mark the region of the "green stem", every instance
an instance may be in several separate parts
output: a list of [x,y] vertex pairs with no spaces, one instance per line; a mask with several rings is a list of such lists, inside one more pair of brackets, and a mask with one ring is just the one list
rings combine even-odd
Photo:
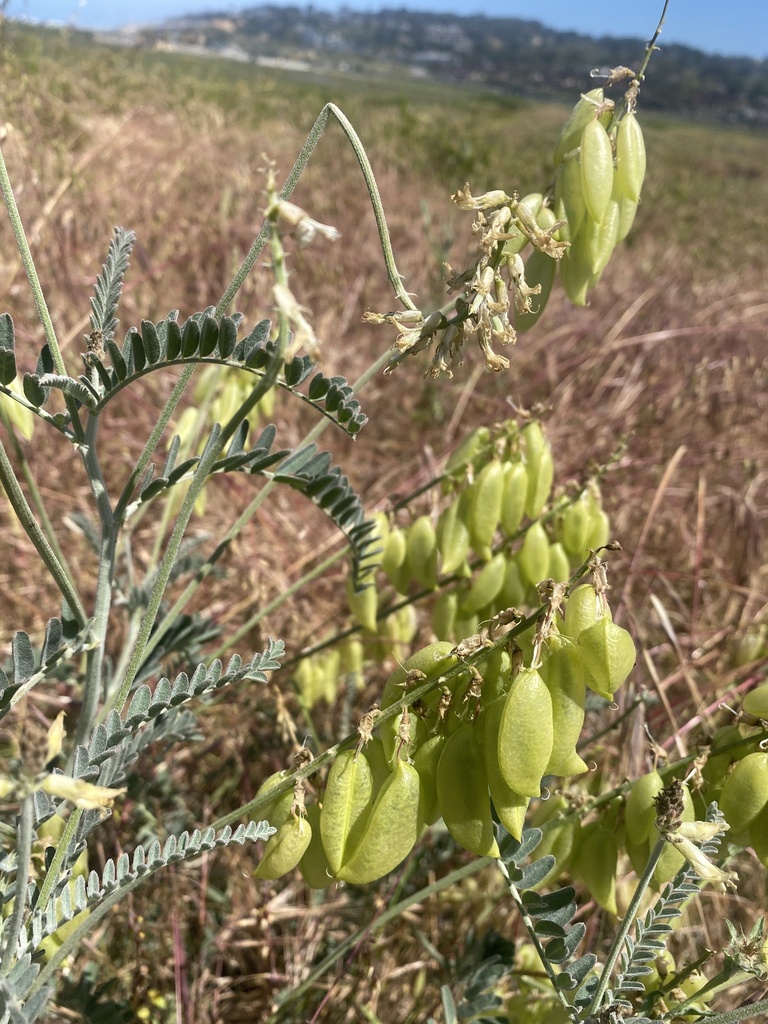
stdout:
[[114,516],[117,522],[122,520],[135,488],[156,449],[198,363],[192,362],[185,365],[165,405],[158,421],[154,427],[115,507]]
[[171,576],[186,529],[193,512],[195,503],[205,484],[208,475],[220,452],[220,428],[215,424],[207,445],[197,466],[160,564],[152,591],[138,631],[138,635],[123,679],[111,705],[120,712],[123,708],[145,656],[146,648],[162,599]]
[[33,502],[35,511],[41,524],[42,531],[60,564],[66,576],[71,580],[73,576],[60,545],[27,458],[24,448],[19,442],[5,412],[4,408],[0,405],[0,414],[7,429],[14,452]]
[[3,926],[3,941],[0,953],[0,977],[7,978],[16,963],[16,951],[25,915],[28,909],[27,898],[27,881],[30,871],[34,816],[34,798],[31,793],[22,799],[19,814],[15,848],[16,870],[16,891],[13,909],[10,916]]
[[[293,192],[300,176],[306,166],[324,131],[331,114],[335,117],[351,145],[362,171],[372,205],[388,277],[396,295],[406,309],[416,309],[403,285],[402,278],[397,268],[383,206],[373,172],[365,150],[351,123],[335,104],[329,103],[320,112],[295,163],[280,192],[280,197],[287,199]],[[265,223],[238,271],[216,307],[215,315],[218,319],[227,308],[239,290],[267,242],[269,226]]]
[[2,146],[0,146],[0,187],[21,257],[33,295],[34,300],[57,373],[66,376],[66,370],[48,308],[25,233],[2,152]]
[[80,630],[84,627],[88,618],[86,612],[70,578],[47,539],[44,532],[36,521],[34,514],[21,489],[2,443],[0,441],[0,482],[19,521],[49,571],[76,620]]
[[46,907],[52,895],[54,887],[61,876],[62,866],[67,855],[71,844],[75,836],[80,819],[83,813],[81,809],[74,807],[68,817],[65,827],[56,847],[53,859],[49,865],[39,892],[37,898],[36,906],[42,908]]
[[586,1018],[596,1014],[609,984],[611,974],[619,957],[630,930],[637,916],[643,896],[651,880],[655,869],[666,844],[664,838],[659,838],[651,852],[643,874],[639,881],[631,902],[623,917],[619,931],[614,941],[591,1002],[585,1013]]
[[718,1014],[704,1018],[707,1024],[736,1024],[741,1021],[746,1020],[758,1020],[760,1016],[768,1015],[768,998],[760,1001]]

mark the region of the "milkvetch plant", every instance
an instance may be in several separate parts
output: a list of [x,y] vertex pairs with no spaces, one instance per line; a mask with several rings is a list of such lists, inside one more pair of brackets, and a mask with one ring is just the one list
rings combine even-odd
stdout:
[[[656,765],[644,776],[605,794],[589,757],[589,734],[630,678],[637,652],[631,634],[612,619],[608,578],[612,543],[598,471],[576,489],[555,488],[555,456],[542,424],[527,415],[472,431],[454,451],[438,478],[370,518],[340,467],[316,442],[329,425],[354,438],[368,423],[358,396],[369,378],[433,346],[429,375],[455,372],[468,341],[476,341],[490,370],[510,365],[495,348],[509,345],[542,314],[558,270],[570,300],[582,305],[631,225],[642,190],[646,156],[636,108],[653,42],[638,73],[619,67],[577,101],[554,148],[552,181],[522,199],[514,190],[457,188],[453,203],[474,215],[475,256],[463,270],[448,269],[452,301],[437,311],[416,309],[397,269],[373,173],[359,138],[339,108],[325,107],[283,189],[267,167],[264,227],[219,303],[181,320],[176,309],[157,322],[145,318],[116,341],[120,298],[135,238],[118,227],[91,299],[90,328],[77,370],[65,363],[2,158],[0,185],[46,340],[30,371],[10,314],[0,314],[0,410],[12,455],[0,444],[0,478],[8,502],[61,596],[38,642],[21,629],[13,634],[8,671],[0,670],[0,718],[7,718],[8,752],[0,771],[0,796],[8,813],[0,872],[4,908],[0,938],[0,1014],[7,1020],[34,1022],[43,1013],[70,958],[119,901],[168,866],[220,847],[258,842],[253,875],[267,884],[297,870],[311,889],[374,883],[404,862],[429,827],[444,828],[457,848],[497,862],[546,980],[537,1000],[507,1006],[492,989],[507,973],[482,967],[459,1002],[444,988],[445,1020],[506,1019],[588,1022],[705,1019],[712,996],[764,971],[761,924],[734,939],[720,974],[709,980],[683,965],[669,984],[647,985],[679,909],[705,883],[727,891],[737,876],[716,862],[724,835],[768,860],[768,798],[761,695],[750,696],[732,733],[698,764]],[[120,835],[126,852],[89,871],[89,839],[139,779],[135,767],[151,743],[195,743],[194,707],[240,682],[285,689],[292,678],[309,725],[314,704],[335,695],[341,674],[361,684],[369,662],[383,662],[393,652],[399,657],[376,702],[337,745],[311,750],[286,726],[295,749],[288,766],[262,781],[255,798],[209,825],[140,844]],[[215,626],[187,609],[226,549],[281,484],[319,507],[342,534],[349,557],[349,627],[288,658],[283,640],[269,638],[260,652],[221,657],[264,612],[210,654]],[[296,181],[331,116],[355,149],[372,200],[389,280],[402,309],[365,318],[397,327],[396,343],[354,385],[317,368],[323,344],[290,284],[282,238],[290,231],[301,244],[328,245],[339,235],[289,200]],[[25,459],[22,440],[51,429],[84,467],[94,516],[98,566],[93,595],[70,570]],[[114,399],[160,368],[178,373],[155,424],[121,485],[106,472],[109,444],[101,416]],[[208,556],[188,560],[189,525],[212,477],[236,473],[249,480],[254,494]],[[585,935],[572,886],[541,892],[566,873],[609,915],[618,916],[619,858],[633,864],[639,880],[605,960],[578,950]],[[17,709],[32,693],[64,675],[81,687],[81,708],[71,725],[56,717],[42,742],[28,742]],[[268,245],[273,318],[246,327],[244,315],[227,311],[251,268]],[[274,396],[312,408],[320,423],[297,445],[281,447]],[[162,505],[154,554],[142,573],[131,542],[137,522]],[[123,648],[106,657],[120,618],[115,591],[128,594]],[[278,1002],[289,1007],[339,952]],[[743,1007],[711,1018],[724,1023],[745,1018]],[[185,391],[196,387],[197,409],[181,407]],[[662,893],[641,916],[648,888]],[[428,512],[419,500],[431,488],[435,499]],[[163,674],[180,657],[186,669]],[[171,585],[184,585],[171,604]]]

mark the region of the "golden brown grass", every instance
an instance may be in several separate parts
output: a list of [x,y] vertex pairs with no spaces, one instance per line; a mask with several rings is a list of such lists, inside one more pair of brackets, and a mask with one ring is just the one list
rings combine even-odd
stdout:
[[[542,408],[555,449],[560,485],[626,446],[605,477],[603,495],[625,553],[611,567],[617,618],[631,627],[642,653],[634,679],[661,697],[650,715],[654,738],[676,756],[695,741],[689,722],[711,723],[727,686],[747,687],[764,668],[731,669],[732,638],[768,604],[764,546],[768,404],[765,335],[768,205],[768,138],[734,131],[652,120],[647,126],[649,178],[635,232],[606,273],[588,308],[575,311],[557,291],[539,325],[519,341],[507,374],[480,372],[477,352],[451,382],[423,380],[423,361],[376,379],[361,396],[371,422],[356,442],[324,437],[372,509],[428,479],[457,438],[473,425],[506,419],[518,409]],[[6,157],[57,331],[72,370],[89,315],[88,296],[115,223],[139,236],[120,311],[123,328],[178,307],[183,317],[217,301],[260,225],[264,154],[287,172],[325,98],[337,100],[356,124],[377,172],[400,269],[424,306],[443,302],[439,261],[469,251],[469,216],[453,209],[447,195],[468,174],[475,192],[493,186],[529,191],[547,180],[547,153],[564,111],[445,91],[444,102],[394,82],[354,97],[341,79],[323,87],[240,67],[93,49],[28,35],[6,59]],[[471,932],[514,937],[516,924],[496,874],[488,870],[418,904],[379,934],[362,928],[398,900],[463,863],[441,835],[433,831],[400,871],[377,886],[312,894],[295,878],[272,885],[253,882],[248,852],[212,858],[168,874],[162,893],[137,894],[109,939],[109,960],[94,952],[102,981],[114,975],[134,1010],[151,1005],[151,990],[176,994],[182,1019],[197,1022],[262,1020],[277,992],[300,984],[311,965],[359,928],[358,941],[284,1020],[421,1022],[439,1011],[439,985],[457,978]],[[339,227],[343,242],[291,253],[292,281],[324,342],[325,369],[355,379],[391,341],[385,329],[360,325],[364,310],[392,308],[369,205],[354,157],[336,128],[321,143],[294,197],[316,217]],[[93,860],[119,852],[120,836],[208,821],[249,799],[267,773],[284,766],[288,750],[268,695],[243,688],[201,715],[204,738],[196,749],[171,751],[130,797],[104,834]],[[331,544],[322,520],[290,491],[270,503],[232,548],[198,604],[230,631],[286,586]],[[93,579],[94,560],[70,516],[87,508],[85,482],[77,462],[39,428],[26,452],[72,565],[82,580]],[[43,583],[23,534],[3,513],[2,594],[3,644],[18,627],[37,635],[57,607],[55,592]],[[263,624],[264,634],[282,635],[293,653],[345,620],[341,572],[331,574]],[[168,378],[155,373],[140,393],[115,404],[101,430],[113,436],[108,483],[122,482],[168,388]],[[42,338],[7,223],[0,223],[0,294],[16,325],[20,364],[31,370]],[[603,778],[632,777],[646,769],[641,719],[604,746]],[[194,527],[215,534],[251,495],[251,481],[234,476],[214,483],[205,519]],[[738,914],[736,897],[708,896],[705,912],[688,923],[696,945],[717,945],[710,912]],[[266,273],[255,271],[235,303],[250,323],[270,313]],[[316,711],[312,725],[326,744],[344,734],[355,711],[340,698],[337,706]],[[311,422],[283,400],[277,415],[290,445]],[[135,541],[138,563],[156,520],[147,519]],[[376,698],[381,679],[374,671],[357,708]],[[761,883],[745,855],[746,893]],[[306,726],[288,690],[285,696],[301,735]],[[49,702],[38,702],[33,717],[50,714]],[[256,630],[237,649],[262,643]],[[156,1006],[152,1020],[173,1019]]]

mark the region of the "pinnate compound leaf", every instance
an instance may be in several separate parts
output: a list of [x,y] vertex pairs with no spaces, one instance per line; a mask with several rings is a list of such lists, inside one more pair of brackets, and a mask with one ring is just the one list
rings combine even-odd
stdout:
[[95,283],[94,294],[91,300],[92,312],[90,320],[93,330],[101,331],[105,342],[113,338],[117,322],[115,315],[120,298],[124,276],[128,268],[130,255],[135,239],[135,233],[116,226],[114,236],[110,243],[107,259]]

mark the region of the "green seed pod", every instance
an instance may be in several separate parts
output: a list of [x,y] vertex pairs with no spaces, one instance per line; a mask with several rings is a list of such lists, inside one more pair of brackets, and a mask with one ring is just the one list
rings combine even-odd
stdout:
[[532,288],[541,285],[541,291],[532,298],[533,311],[521,314],[515,309],[514,322],[515,329],[519,332],[525,332],[535,325],[546,307],[551,293],[557,267],[557,260],[548,255],[535,246],[526,261],[524,274],[527,285]]
[[482,751],[491,798],[499,820],[507,831],[520,842],[530,797],[521,795],[512,789],[501,774],[498,757],[499,732],[505,703],[505,695],[502,694],[482,711],[476,722],[475,737]]
[[664,787],[664,782],[657,771],[653,771],[642,776],[635,780],[626,798],[625,809],[625,824],[627,836],[630,842],[637,846],[648,841],[657,815],[654,798]]
[[444,591],[438,597],[433,608],[431,621],[432,631],[439,640],[450,640],[455,636],[454,629],[458,606],[458,596],[456,591]]
[[577,638],[587,676],[587,684],[593,691],[610,700],[615,692],[626,680],[634,667],[636,656],[634,641],[628,632],[605,617],[581,632]]
[[528,480],[525,505],[525,513],[532,519],[538,518],[550,495],[554,473],[551,445],[546,437],[540,424],[534,421],[527,425],[522,432]]
[[470,587],[468,592],[461,602],[459,613],[463,616],[478,612],[493,602],[500,592],[503,585],[506,571],[506,557],[502,552],[498,552],[477,574]]
[[616,899],[616,873],[618,857],[618,848],[614,832],[597,824],[583,830],[572,866],[573,871],[599,905],[614,916],[618,914]]
[[719,805],[733,832],[737,833],[747,828],[768,804],[768,753],[754,752],[746,756],[738,762],[726,780],[720,798]]
[[523,580],[517,558],[508,558],[504,582],[499,597],[500,606],[506,608],[512,607],[518,608],[525,603],[526,585]]
[[560,278],[567,296],[571,303],[579,307],[587,306],[587,294],[597,283],[586,254],[584,242],[585,232],[583,228],[579,235],[571,239],[571,246],[559,262]]
[[553,634],[545,643],[546,659],[539,671],[549,691],[552,701],[553,731],[553,747],[544,773],[564,777],[580,774],[588,770],[588,766],[576,752],[576,746],[581,734],[585,713],[585,675],[578,646],[574,642],[559,634]]
[[[768,627],[764,624],[753,623],[744,631],[739,640],[733,655],[733,662],[736,667],[742,667],[763,658],[766,652],[766,641],[768,634]],[[747,704],[760,707],[768,713],[768,698],[754,696],[760,688],[746,695],[743,707],[745,711],[758,717],[766,717],[748,709]]]
[[[271,826],[278,827],[288,820],[291,815],[291,810],[293,803],[293,788],[288,789],[261,808],[259,812],[259,819],[268,821]],[[282,783],[293,773],[286,769],[275,773],[263,781],[256,794],[257,798],[265,795]]]
[[386,540],[382,557],[382,568],[389,581],[401,593],[407,592],[408,581],[407,552],[407,539],[405,531],[398,527],[393,527],[390,531]]
[[460,502],[456,500],[443,510],[438,520],[436,531],[436,541],[441,560],[440,570],[442,574],[449,575],[455,573],[463,564],[470,550],[470,532],[460,513]]
[[561,211],[558,209],[558,219],[566,218],[568,227],[569,239],[575,238],[584,223],[587,211],[582,191],[580,158],[576,157],[562,162],[557,170],[555,188],[555,202],[561,204]]
[[472,486],[472,495],[467,521],[473,548],[483,557],[490,558],[490,549],[495,533],[500,521],[504,489],[504,465],[498,460],[493,460],[483,467]]
[[405,762],[399,761],[378,793],[369,817],[367,827],[359,843],[338,873],[339,878],[352,884],[363,885],[382,877],[402,862],[414,846],[419,834],[420,783],[416,768]]
[[549,556],[548,575],[557,582],[567,582],[571,574],[570,562],[567,554],[562,544],[558,542],[550,544],[549,551]]
[[533,668],[523,668],[512,682],[506,696],[499,729],[497,752],[500,772],[509,787],[522,796],[539,796],[540,784],[550,758],[553,747],[554,735],[552,701],[549,691],[540,674]]
[[561,163],[567,154],[579,146],[582,134],[587,123],[594,120],[597,105],[604,102],[604,92],[602,88],[596,88],[583,95],[577,102],[568,117],[560,133],[554,150],[553,159],[555,168]]
[[479,621],[479,617],[476,613],[465,617],[457,617],[455,624],[454,631],[457,641],[476,635],[478,631]]
[[274,880],[291,871],[298,866],[310,843],[312,836],[312,827],[303,816],[296,816],[282,824],[277,831],[266,843],[262,859],[253,873],[253,877],[268,880]]
[[518,554],[518,560],[522,577],[524,581],[534,586],[549,576],[549,555],[550,543],[546,532],[540,521],[536,521],[527,529],[521,549]]
[[323,845],[332,873],[336,875],[365,832],[373,801],[373,777],[367,758],[362,751],[346,750],[340,753],[330,768],[320,819],[320,829]]
[[564,623],[561,628],[562,633],[572,639],[578,640],[582,632],[604,618],[612,619],[610,609],[606,601],[597,594],[592,584],[586,583],[577,587],[567,598]]
[[486,707],[496,699],[507,692],[511,674],[512,663],[508,651],[497,648],[484,655],[475,663],[475,667],[483,679],[481,695],[481,706]]
[[633,225],[636,215],[638,207],[638,203],[631,200],[625,196],[619,200],[619,218],[616,237],[616,244],[618,244],[626,239]]
[[[490,439],[490,430],[486,427],[478,427],[471,431],[459,444],[450,455],[445,466],[444,473],[450,477],[455,477],[469,464],[474,462],[478,455],[488,446]],[[449,493],[453,488],[453,480],[443,480],[443,493]]]
[[[391,673],[385,685],[380,706],[384,711],[404,695],[403,685],[409,672],[424,673],[426,680],[437,678],[455,665],[458,659],[452,652],[454,644],[449,641],[439,641],[428,645],[415,653]],[[423,699],[430,708],[436,706],[439,696],[436,690]]]
[[514,463],[505,463],[504,468],[504,483],[500,524],[502,530],[507,537],[511,537],[518,531],[524,515],[528,484],[528,476],[525,464],[519,461]]
[[608,516],[602,508],[594,504],[590,514],[590,527],[586,545],[589,550],[597,551],[608,543],[610,539],[610,521]]
[[638,204],[646,170],[646,154],[642,130],[633,111],[628,111],[619,124],[616,140],[616,182],[619,192],[634,202]]
[[346,585],[348,604],[353,621],[372,633],[376,633],[377,627],[378,592],[374,584],[370,584],[359,591],[355,591],[352,577],[348,575]]
[[[743,711],[760,719],[764,720],[768,720],[768,683],[764,683],[752,690],[744,696],[742,704]],[[755,659],[750,658],[750,661]]]
[[450,833],[462,847],[481,856],[500,856],[495,838],[488,791],[488,780],[482,754],[475,740],[474,731],[470,724],[461,726],[447,738],[437,769],[437,795],[441,814]]
[[413,579],[422,587],[426,589],[434,589],[437,584],[437,543],[434,525],[429,515],[422,515],[412,523],[408,530],[407,537],[407,562]]
[[585,558],[588,551],[587,541],[592,523],[592,511],[591,504],[586,493],[582,494],[564,510],[560,522],[560,536],[564,547],[569,555],[580,558]]
[[768,805],[754,818],[749,827],[749,836],[750,842],[755,854],[764,866],[768,866]]
[[311,804],[306,811],[306,820],[311,829],[311,838],[306,850],[299,863],[299,869],[307,885],[312,889],[321,889],[326,888],[333,882],[333,877],[328,860],[323,847],[320,828],[321,812],[319,804]]
[[419,816],[420,826],[431,826],[440,816],[440,810],[437,791],[437,774],[438,766],[446,740],[445,734],[439,733],[428,738],[416,751],[413,757],[413,765],[418,773],[420,781],[420,797]]
[[581,830],[577,818],[567,820],[560,815],[567,814],[569,807],[568,801],[561,795],[556,795],[547,800],[540,801],[530,820],[531,826],[541,829],[543,833],[541,841],[535,851],[536,859],[552,854],[556,862],[551,871],[537,884],[536,889],[547,887],[569,867],[576,850],[576,841]]
[[614,168],[611,141],[607,132],[598,119],[594,118],[586,124],[582,134],[580,145],[580,158],[582,190],[587,210],[594,221],[601,224],[606,213],[613,189]]
[[592,275],[600,275],[608,264],[617,243],[617,237],[620,218],[620,206],[616,200],[610,199],[601,223],[589,219],[585,225],[583,235],[585,250]]

